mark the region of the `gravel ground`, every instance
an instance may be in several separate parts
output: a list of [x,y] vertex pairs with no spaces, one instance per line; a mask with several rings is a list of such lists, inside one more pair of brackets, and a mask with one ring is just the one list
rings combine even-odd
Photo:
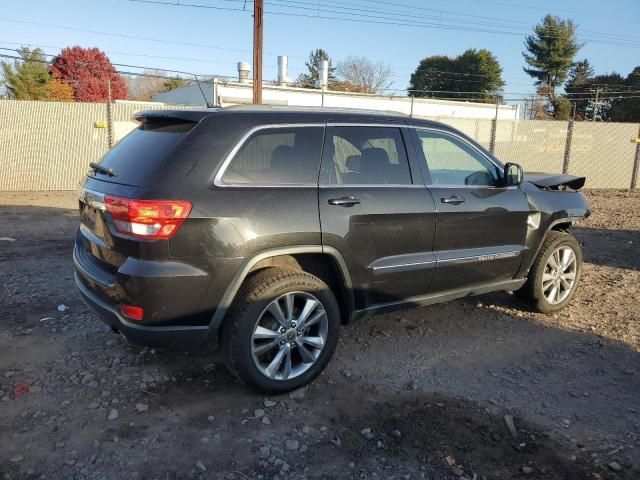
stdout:
[[[78,221],[72,192],[0,194],[0,421],[0,474],[3,478],[172,479],[192,478],[259,479],[337,478],[390,479],[513,479],[599,479],[640,478],[640,314],[638,308],[640,272],[640,193],[588,191],[593,216],[573,231],[583,244],[586,262],[579,292],[571,305],[557,316],[532,314],[510,294],[503,293],[372,317],[344,328],[337,354],[325,373],[311,387],[281,397],[265,398],[252,393],[228,375],[213,352],[186,353],[151,350],[130,345],[98,321],[80,301],[73,285],[71,261],[72,237]],[[507,428],[512,418],[515,430]]]

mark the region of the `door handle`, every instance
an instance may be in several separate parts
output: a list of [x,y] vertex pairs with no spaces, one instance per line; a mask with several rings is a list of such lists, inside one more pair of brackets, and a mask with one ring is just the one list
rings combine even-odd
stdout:
[[466,201],[464,197],[453,195],[454,196],[445,197],[441,198],[441,202],[447,204],[451,204],[456,205],[464,203]]
[[352,196],[347,196],[349,197],[343,197],[339,198],[329,199],[328,202],[331,205],[347,207],[350,207],[354,205],[360,204],[360,200]]

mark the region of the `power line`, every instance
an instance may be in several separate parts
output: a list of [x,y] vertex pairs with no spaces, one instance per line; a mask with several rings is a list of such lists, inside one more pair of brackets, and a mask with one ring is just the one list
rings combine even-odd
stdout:
[[[130,68],[137,68],[145,70],[157,71],[161,71],[186,75],[194,76],[194,77],[198,76],[203,77],[208,75],[203,74],[199,74],[177,70],[165,69],[154,67],[141,66],[137,65],[115,63],[111,62],[112,65],[121,67]],[[46,57],[54,58],[60,56],[43,52],[41,54]],[[1,47],[0,46],[0,50],[9,51],[16,51],[13,49]],[[18,59],[24,60],[21,56],[14,57]],[[46,61],[45,61],[47,63],[51,63]]]
[[[415,71],[428,73],[427,74],[435,75],[434,81],[455,81],[471,83],[484,83],[484,80],[472,80],[467,77],[488,77],[488,75],[475,73],[463,72],[456,72],[436,70],[428,69],[416,69]],[[172,57],[122,52],[106,51],[104,53],[136,56],[148,58],[167,59],[172,59],[188,61],[197,61],[227,64],[236,64],[236,62],[230,62],[182,57]],[[25,42],[10,42],[0,41],[0,44],[21,45],[25,45],[44,48],[56,48],[61,50],[66,47],[37,44]],[[406,75],[392,74],[391,76],[399,78]],[[267,65],[267,67],[273,68],[277,68],[277,65]],[[299,68],[289,68],[292,70],[302,70]],[[151,67],[138,67],[142,68],[155,69]],[[460,76],[465,77],[464,79],[455,78]],[[56,55],[49,54],[45,54],[51,57]],[[3,48],[6,50],[16,51],[13,49],[9,49]],[[163,69],[157,69],[164,71],[170,71]],[[199,75],[205,76],[203,73]],[[192,75],[192,73],[186,73]]]
[[[583,82],[575,84],[575,87],[586,86],[612,86],[618,88],[637,88],[631,85],[627,86],[618,84],[613,84],[594,82]],[[570,87],[572,86],[570,85],[566,85]]]
[[[405,89],[386,89],[390,91],[413,93],[443,93],[473,95],[493,95],[493,92],[469,92],[425,90]],[[530,98],[529,93],[513,92],[507,92],[498,95],[504,101],[515,102],[529,100]],[[439,97],[415,97],[433,100],[471,101],[477,103],[488,103],[486,102],[479,102],[480,99],[476,97]],[[610,92],[606,92],[609,94],[598,97],[602,100],[616,100],[640,98],[640,95],[614,95]],[[164,79],[168,77],[158,75],[124,71],[115,69],[110,70],[122,75],[129,75],[155,78]],[[21,56],[9,55],[0,53],[0,58],[20,60],[24,60]],[[51,64],[46,60],[42,60],[30,59],[30,61],[46,64]],[[101,79],[93,78],[88,81],[99,82],[108,82],[108,79]],[[63,82],[70,83],[78,82],[73,80],[63,80]],[[510,97],[513,95],[527,95],[523,98],[519,97]],[[624,92],[625,93],[640,93],[640,91]],[[170,71],[172,70],[156,69],[162,71]],[[189,74],[195,76],[197,81],[197,74]],[[576,99],[570,101],[584,100],[582,99]],[[147,68],[145,67],[135,67],[138,68]],[[615,93],[623,93],[621,92],[612,92]]]
[[[73,27],[44,23],[40,22],[36,22],[0,17],[0,21],[37,26],[85,33],[137,40],[154,42],[159,43],[185,46],[218,50],[247,53],[252,50],[223,47],[212,45],[178,41],[147,37],[137,35],[107,32]],[[265,52],[266,55],[277,56],[277,54]],[[292,58],[307,58],[301,57],[289,56]]]
[[[111,64],[114,66],[133,68],[137,68],[149,71],[156,71],[174,73],[193,76],[196,82],[203,78],[207,81],[213,78],[228,80],[236,80],[235,76],[222,75],[218,74],[210,74],[206,75],[167,69],[144,66],[113,63]],[[96,71],[111,72],[115,72],[122,75],[145,77],[163,79],[167,80],[171,77],[144,72],[143,73],[137,72],[126,71],[114,68],[113,70],[98,70]],[[25,60],[22,56],[4,54],[0,53],[0,58],[4,58],[25,61],[31,61],[49,65],[52,63],[48,60],[41,60],[33,59]],[[52,58],[58,56],[53,54],[42,53],[43,56]],[[262,83],[273,84],[276,82],[266,80]],[[11,51],[15,50],[0,47],[0,50]],[[190,79],[181,78],[185,81]]]
[[[443,71],[431,69],[414,69],[411,67],[389,67],[393,68],[411,69],[415,72],[424,72],[435,76],[434,81],[443,81],[473,83],[485,83],[485,80],[473,80],[465,77],[489,77],[488,75],[475,73]],[[164,56],[126,52],[112,51],[104,51],[105,53],[113,55],[120,55],[149,58],[168,60],[195,61],[197,62],[235,65],[238,62],[213,60],[197,58],[184,57]],[[61,50],[67,47],[65,47],[24,42],[16,42],[0,41],[0,44],[15,45],[45,48],[53,48]],[[507,82],[508,84],[521,86],[530,85],[529,83],[519,83]],[[389,75],[398,78],[405,78],[407,75],[393,74]],[[273,68],[278,68],[278,65],[264,65],[264,67]],[[289,66],[289,70],[303,70],[303,68],[298,68]],[[13,49],[3,49],[14,51]],[[460,76],[464,79],[456,78]]]
[[[333,0],[318,0],[314,1],[291,0],[272,0],[270,2],[295,4],[304,5],[310,7],[326,6],[343,10],[351,11],[370,12],[372,8],[362,4],[362,2],[373,3],[381,5],[400,7],[414,11],[425,11],[437,13],[437,16],[424,16],[422,17],[448,22],[455,21],[466,23],[489,26],[510,27],[515,23],[531,27],[530,22],[520,21],[514,19],[485,16],[425,7],[378,0],[360,0],[360,4],[350,4],[354,6],[343,6],[344,3]],[[583,30],[586,32],[606,37],[616,38],[619,40],[635,40],[640,41],[640,37],[627,35],[613,34],[591,30]],[[415,15],[387,9],[381,10],[379,7],[375,9],[377,13],[386,13],[397,16],[406,17],[413,21]],[[490,20],[502,23],[483,23],[464,20],[443,18],[442,14],[469,18]],[[165,1],[160,3],[178,6],[191,6],[183,4],[185,2],[169,2]],[[190,4],[198,8],[217,8],[214,6],[205,5],[199,4]],[[228,2],[241,2],[246,3],[247,0],[222,0]],[[145,0],[141,0],[147,3],[158,3],[157,1]],[[303,8],[301,7],[290,7],[293,8]],[[560,31],[559,27],[556,31]]]
[[[185,57],[165,56],[145,54],[105,50],[104,53],[112,55],[118,55],[149,58],[168,60],[172,60],[189,61],[207,63],[224,64],[235,65],[238,63],[234,61],[213,60],[209,59]],[[61,50],[68,47],[64,47],[49,45],[38,44],[27,42],[14,42],[0,41],[0,44],[17,45],[44,48],[53,48]],[[273,68],[278,68],[278,65],[264,65],[264,67]],[[293,70],[301,70],[298,68],[289,68]]]
[[[287,11],[277,11],[269,10],[264,12],[269,14],[310,18],[317,18],[341,21],[412,27],[467,31],[483,33],[503,34],[516,36],[527,35],[520,31],[488,29],[488,28],[468,27],[450,24],[426,22],[415,20],[402,20],[394,21],[385,16],[358,13],[354,14],[342,11],[316,8],[316,14],[302,13]],[[181,2],[177,3],[161,0],[128,0],[132,2],[154,4],[167,6],[188,7],[206,9],[219,9],[224,8],[216,6]],[[640,48],[640,44],[623,41],[614,41],[588,38],[584,40],[600,43],[622,46],[636,47]],[[295,0],[273,0],[274,2],[303,3]],[[273,5],[277,8],[292,8],[303,9],[303,7]],[[341,15],[352,15],[352,17],[325,15],[320,15],[320,12]],[[228,6],[223,9],[245,12],[241,9],[233,9]],[[545,35],[549,38],[559,38],[552,35]],[[318,4],[312,4],[307,2],[310,7]],[[229,1],[244,1],[242,0],[225,0]],[[309,10],[308,6],[303,10]]]
[[[484,74],[480,74],[464,72],[454,72],[431,69],[419,69],[415,71],[419,71],[435,75],[434,81],[449,82],[484,83],[484,80],[475,80],[467,78],[455,78],[455,76],[472,77],[488,77]],[[231,76],[200,74],[178,70],[127,64],[113,63],[112,61],[112,65],[121,67],[132,68],[137,68],[150,71],[154,70],[197,77],[198,76],[202,77],[213,76],[223,78],[236,78]],[[452,91],[432,90],[407,90],[409,91],[428,93],[467,93],[486,96],[487,92],[470,92]],[[622,85],[595,83],[583,83],[579,85],[608,86],[614,86],[617,88],[625,88],[629,89],[635,87]],[[27,44],[27,45],[62,49],[62,47],[40,45],[34,44]],[[167,57],[141,54],[140,56],[152,58],[167,58]],[[567,93],[572,96],[581,95],[589,95],[588,92]],[[52,58],[58,55],[41,52],[44,56]],[[405,89],[385,89],[388,91],[408,91]],[[10,51],[14,52],[14,49],[0,47],[0,50]],[[0,41],[0,43],[11,44],[25,44],[16,42],[4,42]],[[183,60],[191,60],[183,57],[168,57],[169,58],[177,58]],[[144,75],[139,73],[126,73],[132,75]],[[148,76],[153,77],[154,75],[146,73],[144,76]],[[395,78],[401,75],[393,74]],[[627,91],[622,93],[636,93]],[[20,59],[23,57],[10,57]],[[522,94],[513,92],[510,94]],[[165,77],[155,76],[161,78],[167,78]],[[110,52],[118,54],[119,52]],[[620,93],[618,92],[609,92],[612,93]]]
[[[633,94],[640,93],[640,90],[631,91],[627,90],[625,91],[613,91],[611,92],[607,91],[605,92],[611,95],[618,94]],[[566,93],[567,96],[579,96],[577,95],[583,96],[592,97],[594,92],[594,91],[590,92],[582,92],[570,93]]]
[[[476,2],[510,7],[514,8],[529,9],[540,11],[540,7],[536,6],[517,4],[512,2],[508,3],[500,1],[490,0],[475,0]],[[618,17],[607,16],[600,13],[582,11],[562,10],[555,10],[559,12],[571,14],[576,14],[588,16],[594,16],[600,18],[607,18],[620,20]]]
[[[360,2],[373,3],[383,5],[395,6],[415,10],[421,10],[452,14],[476,18],[482,18],[516,23],[529,24],[527,22],[496,17],[491,17],[461,12],[430,8],[419,6],[388,1],[376,0],[359,0]],[[570,13],[580,15],[584,14],[597,16],[602,19],[603,15],[599,14],[589,14],[584,11],[576,12],[569,12],[565,11],[565,13]],[[505,3],[491,2],[487,1],[486,3],[496,3],[503,5],[514,7],[519,7],[511,3]],[[522,7],[540,11],[540,7],[522,6]],[[619,20],[622,18],[611,17],[607,18],[615,18]],[[328,2],[332,0],[324,0]],[[332,3],[336,3],[334,0]]]
[[[530,22],[520,21],[511,19],[483,16],[451,11],[442,10],[375,0],[362,0],[375,4],[399,6],[412,11],[419,10],[434,12],[441,14],[436,16],[430,15],[426,16],[422,14],[421,18],[427,18],[437,20],[441,22],[455,22],[486,26],[494,26],[502,28],[512,27],[514,23],[531,26]],[[358,5],[351,7],[346,7],[339,3],[331,0],[323,0],[330,3],[311,2],[298,0],[272,0],[272,2],[304,5],[313,7],[319,5],[346,10],[345,14],[354,15],[348,11],[370,12],[372,8],[362,5]],[[585,32],[591,32],[596,35],[620,41],[635,41],[640,42],[640,37],[624,35],[612,34],[590,30],[585,30]],[[384,13],[401,17],[409,18],[409,21],[414,21],[415,15],[413,14],[402,13],[395,10],[389,10],[376,8],[376,13]],[[466,17],[491,20],[498,23],[492,23],[464,20],[457,18],[443,18],[442,13],[459,17]],[[245,1],[243,0],[224,0],[227,1]],[[557,28],[555,32],[560,32],[561,28]],[[301,9],[304,7],[291,7]],[[382,17],[377,16],[377,18],[386,18]]]

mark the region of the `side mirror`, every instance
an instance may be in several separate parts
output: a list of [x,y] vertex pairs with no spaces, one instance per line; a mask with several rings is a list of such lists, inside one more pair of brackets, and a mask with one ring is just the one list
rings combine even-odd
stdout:
[[504,167],[504,181],[506,186],[518,186],[523,182],[524,178],[524,172],[521,166],[517,164],[513,163],[507,163]]

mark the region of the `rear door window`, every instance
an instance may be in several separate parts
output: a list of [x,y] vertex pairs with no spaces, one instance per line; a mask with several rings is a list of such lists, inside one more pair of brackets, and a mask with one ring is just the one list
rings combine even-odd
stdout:
[[332,146],[332,152],[328,157],[328,184],[359,185],[403,185],[412,183],[406,152],[400,129],[396,127],[379,127],[337,126],[333,128]]
[[112,148],[100,161],[100,165],[115,172],[116,176],[112,177],[103,173],[93,172],[89,175],[105,180],[135,186],[141,185],[146,176],[169,156],[176,146],[196,124],[192,122],[155,122],[151,123],[144,123],[130,133]]
[[318,176],[324,131],[323,127],[312,126],[308,127],[277,127],[261,129],[256,132],[243,143],[224,171],[222,177],[222,184],[245,185],[317,185]]

